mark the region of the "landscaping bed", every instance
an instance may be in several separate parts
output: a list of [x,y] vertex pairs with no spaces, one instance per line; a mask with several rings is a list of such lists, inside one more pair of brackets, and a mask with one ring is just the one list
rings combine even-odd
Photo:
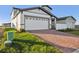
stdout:
[[[18,32],[14,29],[9,29],[11,28],[5,30],[5,32],[4,37],[1,43],[1,45],[0,49],[1,47],[0,52],[5,53],[57,53],[61,52],[59,49],[54,46],[51,45],[44,42],[43,40],[32,34],[27,32]],[[14,33],[14,39],[12,45],[9,47],[4,47],[4,42],[6,39],[6,33],[9,31],[13,31]]]

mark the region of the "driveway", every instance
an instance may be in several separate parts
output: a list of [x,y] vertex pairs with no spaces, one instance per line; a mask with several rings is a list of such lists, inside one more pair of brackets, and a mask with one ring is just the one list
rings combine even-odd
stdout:
[[66,33],[53,30],[31,30],[33,31],[28,31],[30,32],[35,35],[36,35],[44,40],[48,43],[52,45],[56,45],[54,46],[58,48],[63,52],[68,53],[75,51],[77,49],[79,49],[79,37],[76,36],[71,34]]

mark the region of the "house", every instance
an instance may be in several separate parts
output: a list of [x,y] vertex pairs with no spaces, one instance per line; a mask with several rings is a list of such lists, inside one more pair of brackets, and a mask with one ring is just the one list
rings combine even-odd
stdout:
[[2,26],[5,27],[11,27],[11,23],[3,23]]
[[13,9],[11,13],[11,27],[14,28],[16,28],[19,32],[21,29],[28,30],[39,30],[50,29],[54,29],[58,30],[59,29],[74,28],[75,18],[71,16],[59,18],[54,15],[51,13],[52,9],[50,6],[46,5],[41,5],[43,6],[28,8],[22,8],[24,9],[20,8],[16,8],[14,6]]
[[16,28],[18,30],[24,29],[25,30],[38,30],[47,29],[51,29],[52,28],[51,23],[52,25],[52,19],[51,18],[56,16],[52,15],[51,10],[52,12],[52,8],[50,6],[44,5],[43,6],[28,8],[20,9],[22,8],[13,8],[11,15],[11,26],[12,28]]
[[61,17],[56,20],[56,30],[65,29],[69,28],[70,29],[75,29],[75,25],[76,19],[72,16],[67,16],[65,17]]

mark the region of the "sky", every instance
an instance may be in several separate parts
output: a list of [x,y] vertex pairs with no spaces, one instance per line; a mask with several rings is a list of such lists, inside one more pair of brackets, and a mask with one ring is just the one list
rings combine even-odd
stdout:
[[[72,16],[77,20],[76,24],[79,24],[79,5],[50,5],[50,7],[54,10],[50,11],[53,12],[51,13],[58,17],[68,16]],[[0,24],[10,22],[10,16],[12,9],[12,7],[22,8],[26,8],[35,7],[39,5],[0,5]]]

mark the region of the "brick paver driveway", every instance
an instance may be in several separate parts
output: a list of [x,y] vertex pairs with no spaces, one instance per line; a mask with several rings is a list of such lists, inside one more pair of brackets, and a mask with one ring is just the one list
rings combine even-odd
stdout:
[[59,49],[63,52],[72,52],[79,48],[79,37],[75,36],[71,34],[66,33],[53,30],[36,30],[34,31],[28,31],[31,32],[33,34],[38,36],[43,39],[48,43],[54,45],[59,48],[61,48]]

